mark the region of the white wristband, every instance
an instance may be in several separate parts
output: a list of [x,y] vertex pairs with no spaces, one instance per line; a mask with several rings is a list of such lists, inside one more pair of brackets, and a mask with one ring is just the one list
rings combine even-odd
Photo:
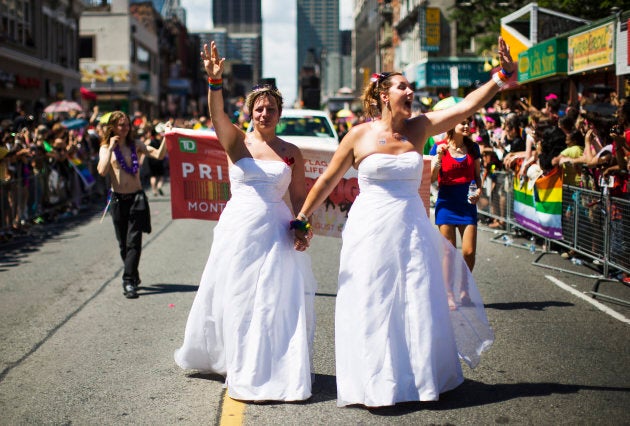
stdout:
[[297,215],[297,219],[301,220],[305,222],[308,222],[308,217],[304,214],[301,212],[300,211]]
[[497,85],[500,89],[504,87],[505,86],[505,82],[499,77],[498,73],[494,73],[496,74],[493,74],[492,79]]

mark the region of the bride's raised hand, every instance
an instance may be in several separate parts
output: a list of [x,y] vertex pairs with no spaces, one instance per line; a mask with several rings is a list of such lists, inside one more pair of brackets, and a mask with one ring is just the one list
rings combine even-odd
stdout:
[[201,58],[203,61],[205,70],[209,78],[216,79],[221,78],[223,71],[225,58],[221,58],[219,55],[218,50],[214,41],[212,41],[209,48],[208,44],[204,44],[203,52],[202,50],[201,54]]
[[511,75],[516,69],[516,64],[514,63],[510,53],[510,49],[508,45],[503,38],[499,36],[498,43],[498,54],[500,61],[501,67]]

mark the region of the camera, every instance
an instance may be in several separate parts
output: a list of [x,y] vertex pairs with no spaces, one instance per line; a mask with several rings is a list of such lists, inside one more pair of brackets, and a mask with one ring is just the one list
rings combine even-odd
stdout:
[[623,134],[623,131],[620,125],[613,125],[611,128],[610,133],[615,135],[620,136]]

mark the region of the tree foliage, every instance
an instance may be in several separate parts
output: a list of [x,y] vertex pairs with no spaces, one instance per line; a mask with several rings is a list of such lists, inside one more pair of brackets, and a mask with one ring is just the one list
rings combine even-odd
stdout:
[[[496,44],[497,37],[500,32],[500,19],[532,2],[523,0],[513,0],[493,2],[482,0],[460,1],[450,9],[449,20],[457,24],[457,47],[460,52],[469,50],[471,45],[471,39],[475,38],[475,53],[479,54]],[[538,6],[588,20],[596,20],[612,15],[614,6],[622,11],[630,10],[630,0],[604,0],[589,2],[582,0],[537,0]]]

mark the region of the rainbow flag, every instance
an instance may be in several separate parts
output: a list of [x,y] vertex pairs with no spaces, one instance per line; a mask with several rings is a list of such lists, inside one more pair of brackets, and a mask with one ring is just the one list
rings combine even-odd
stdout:
[[89,189],[95,183],[95,179],[87,167],[82,161],[74,157],[69,159],[69,163],[82,180],[84,184],[86,189]]
[[546,175],[540,176],[532,186],[526,181],[521,183],[518,179],[514,179],[514,217],[518,224],[542,236],[553,239],[562,239],[562,170],[557,167]]

